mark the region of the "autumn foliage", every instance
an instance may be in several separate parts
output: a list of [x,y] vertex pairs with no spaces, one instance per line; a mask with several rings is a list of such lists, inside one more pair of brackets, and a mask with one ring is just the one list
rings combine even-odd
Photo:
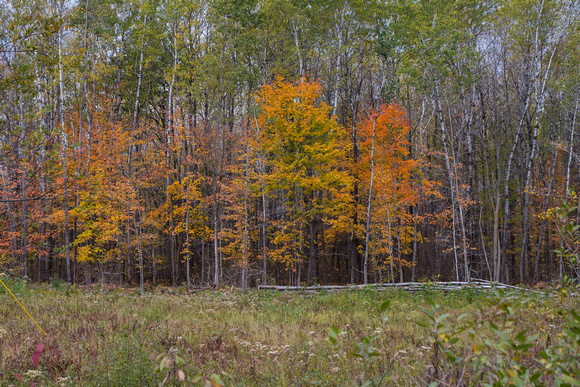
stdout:
[[409,210],[417,205],[422,188],[421,161],[410,154],[411,144],[408,139],[410,128],[403,110],[394,104],[380,106],[378,111],[372,111],[361,126],[361,161],[357,166],[358,176],[362,186],[368,191],[368,213],[364,215],[371,218],[367,220],[369,237],[367,238],[369,245],[367,249],[371,251],[373,267],[383,270],[389,269],[385,276],[393,281],[395,274],[394,267],[399,269],[399,279],[403,276],[402,268],[415,263],[402,258],[409,257],[411,252],[411,242],[420,237],[413,225],[416,221]]
[[352,178],[345,165],[348,149],[344,141],[344,129],[336,123],[335,118],[330,116],[330,107],[320,100],[322,89],[321,84],[303,79],[293,84],[278,77],[273,84],[263,86],[257,97],[261,112],[255,123],[257,151],[265,161],[263,176],[265,193],[281,210],[271,224],[272,254],[275,260],[283,262],[296,273],[295,281],[300,284],[300,266],[303,261],[308,262],[307,280],[312,281],[316,275],[316,259],[324,232],[324,225],[329,223],[338,216],[348,202]]

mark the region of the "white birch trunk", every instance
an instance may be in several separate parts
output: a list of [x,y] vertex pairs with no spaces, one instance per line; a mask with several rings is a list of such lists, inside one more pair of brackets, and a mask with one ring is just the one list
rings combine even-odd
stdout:
[[65,243],[65,255],[67,278],[67,282],[71,283],[72,280],[71,275],[70,254],[69,247],[70,242],[69,229],[69,217],[68,194],[67,166],[66,151],[68,147],[68,142],[65,128],[64,109],[64,96],[63,75],[62,52],[62,28],[60,28],[58,36],[58,47],[59,61],[58,65],[59,69],[59,108],[61,123],[61,134],[62,148],[61,152],[63,171],[64,201]]
[[373,122],[373,130],[371,144],[371,175],[369,189],[369,193],[367,207],[366,231],[366,235],[365,254],[363,265],[363,280],[365,285],[368,284],[368,268],[369,254],[370,232],[371,217],[372,201],[374,178],[375,167],[374,162],[374,154],[376,131],[376,122],[381,113],[380,112],[375,116],[371,118]]

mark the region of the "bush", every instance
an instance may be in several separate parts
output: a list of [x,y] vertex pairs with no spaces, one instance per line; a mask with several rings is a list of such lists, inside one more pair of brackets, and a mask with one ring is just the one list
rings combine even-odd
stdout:
[[[507,293],[499,289],[488,295],[480,295],[471,290],[458,292],[454,297],[472,302],[477,299],[479,307],[477,312],[470,315],[453,316],[442,312],[442,308],[433,298],[437,295],[429,290],[423,293],[428,305],[421,308],[425,319],[414,322],[428,332],[428,345],[421,347],[428,352],[428,363],[414,369],[407,361],[394,357],[406,371],[408,384],[437,386],[442,385],[471,386],[476,385],[495,387],[508,385],[521,386],[580,386],[580,315],[578,311],[578,295],[580,288],[577,281],[564,274],[549,296],[556,296],[556,310],[544,321],[530,321],[526,310],[538,308],[550,309],[547,296],[515,292]],[[548,215],[558,220],[562,245],[556,252],[575,275],[580,275],[580,225],[576,225],[569,215],[577,209],[565,200],[560,208],[553,209]],[[379,337],[375,335],[364,335],[354,356],[362,357],[366,362],[374,362],[379,353],[373,345]],[[338,329],[334,326],[329,332],[329,341],[337,346]],[[385,303],[380,307],[378,316],[383,327],[385,322],[383,315],[390,305]],[[529,334],[531,328],[540,333]],[[569,193],[575,199],[575,193]]]

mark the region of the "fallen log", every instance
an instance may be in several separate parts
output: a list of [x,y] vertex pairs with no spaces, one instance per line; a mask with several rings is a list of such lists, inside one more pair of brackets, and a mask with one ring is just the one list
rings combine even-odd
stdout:
[[266,285],[259,285],[258,290],[293,291],[301,291],[310,293],[320,291],[354,290],[367,289],[385,290],[390,289],[400,289],[409,291],[430,290],[457,291],[455,290],[470,289],[484,290],[497,289],[511,289],[541,294],[545,293],[534,290],[501,283],[492,282],[483,280],[474,280],[470,282],[452,281],[454,282],[435,282],[425,283],[415,282],[393,283],[385,283],[362,285],[336,285],[322,286],[318,285],[312,286],[288,286]]

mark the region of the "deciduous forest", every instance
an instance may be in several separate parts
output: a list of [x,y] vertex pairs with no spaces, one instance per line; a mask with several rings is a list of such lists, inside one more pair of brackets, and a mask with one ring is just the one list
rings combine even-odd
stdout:
[[[578,220],[576,189],[580,181],[580,4],[575,0],[339,0],[0,0],[0,267],[13,274],[44,282],[56,277],[71,283],[88,284],[99,281],[127,286],[233,286],[370,283],[416,281],[431,279],[467,281],[474,278],[511,283],[538,283],[580,273],[580,267],[561,252],[566,242],[561,229],[570,220]],[[571,211],[557,211],[566,202]]]

